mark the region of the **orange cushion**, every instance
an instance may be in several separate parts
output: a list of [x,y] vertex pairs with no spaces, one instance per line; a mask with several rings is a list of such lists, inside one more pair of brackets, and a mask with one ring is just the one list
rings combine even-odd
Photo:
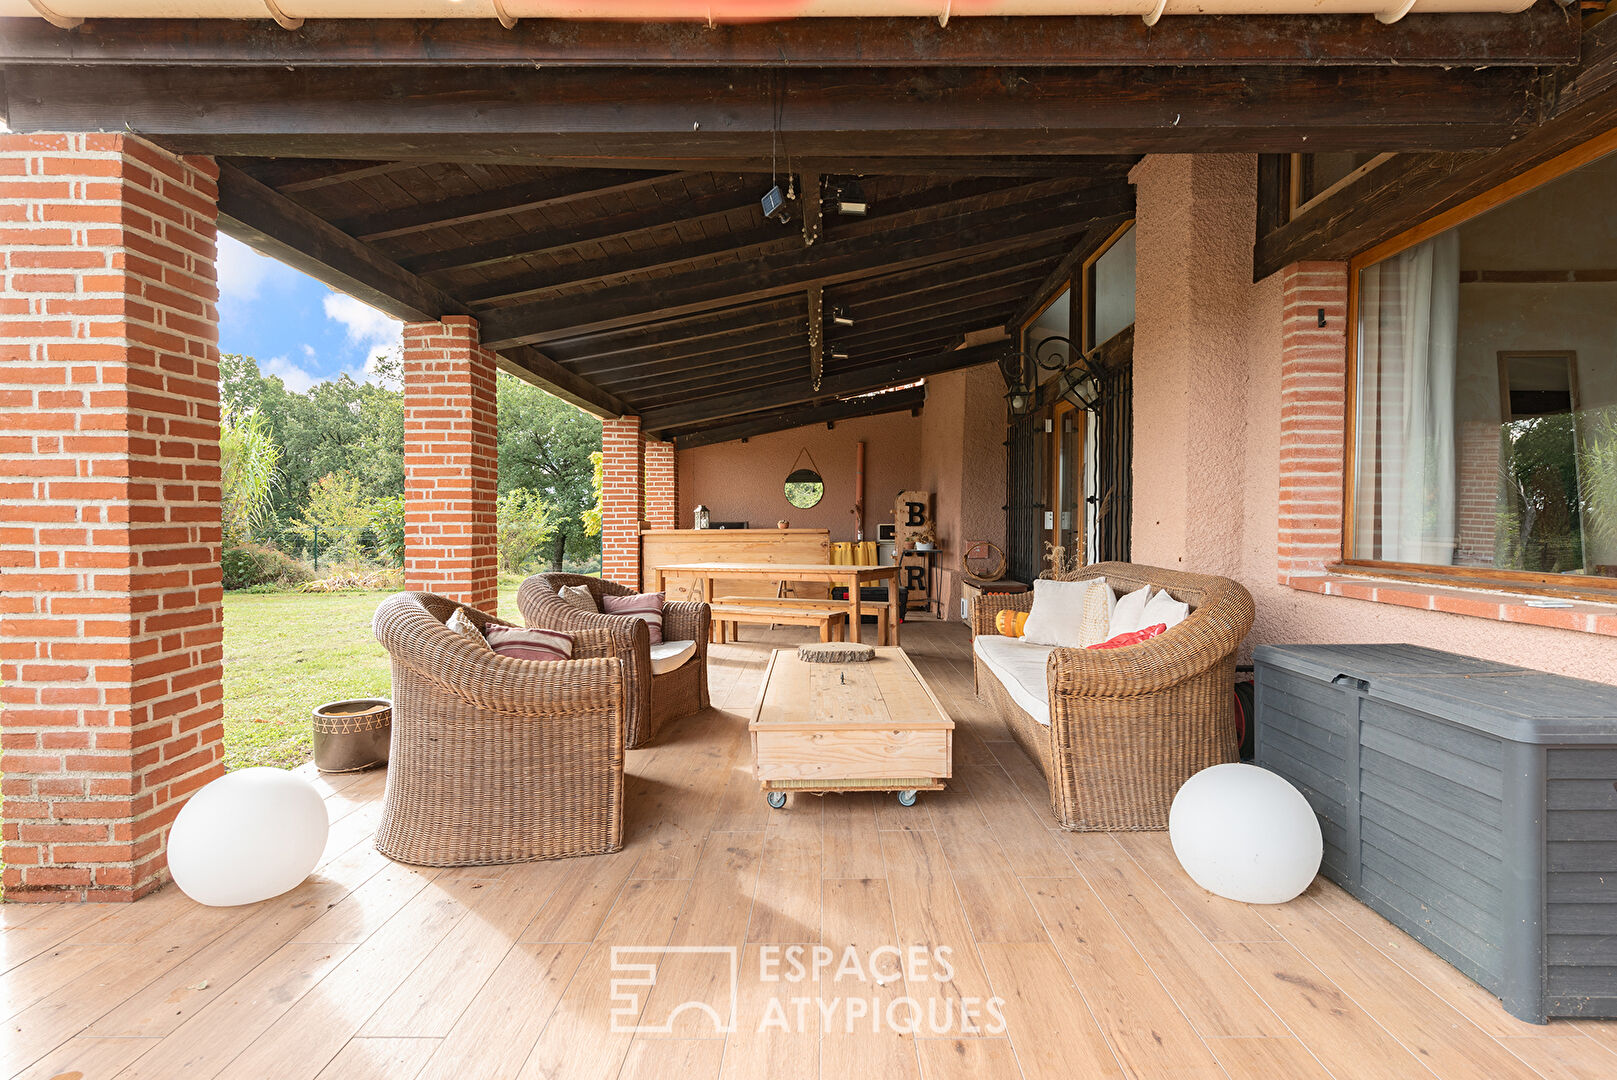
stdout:
[[998,612],[996,616],[995,628],[1000,635],[1018,638],[1024,636],[1026,622],[1030,613],[1028,612],[1005,609]]

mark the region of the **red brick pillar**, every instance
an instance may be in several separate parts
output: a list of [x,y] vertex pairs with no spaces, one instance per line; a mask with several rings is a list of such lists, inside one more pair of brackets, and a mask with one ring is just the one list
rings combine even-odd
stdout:
[[406,530],[405,587],[440,594],[494,614],[497,604],[497,420],[495,355],[480,345],[477,321],[469,316],[446,316],[442,321],[405,324],[403,336]]
[[604,420],[602,434],[603,464],[602,508],[602,577],[632,588],[640,588],[640,536],[645,504],[644,495],[646,444],[639,417],[627,416],[614,420]]
[[677,529],[678,495],[676,451],[673,443],[647,439],[644,446],[644,516],[647,527],[659,529]]
[[4,135],[0,135],[0,526],[0,652],[5,891],[7,900],[133,900],[164,881],[167,830],[187,796],[222,772],[219,414],[215,260],[217,171],[211,158],[176,157],[132,136],[114,134]]
[[1278,549],[1280,582],[1322,574],[1327,565],[1341,559],[1347,398],[1346,371],[1347,265],[1334,262],[1303,262],[1283,269],[1279,522]]

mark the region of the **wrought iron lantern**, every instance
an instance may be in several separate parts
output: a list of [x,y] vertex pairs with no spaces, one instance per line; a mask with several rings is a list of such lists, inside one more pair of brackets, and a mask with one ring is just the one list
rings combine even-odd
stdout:
[[1096,410],[1105,394],[1101,377],[1084,359],[1071,340],[1063,335],[1052,335],[1041,340],[1032,349],[1006,353],[1000,360],[1001,372],[1007,387],[1005,398],[1011,415],[1018,416],[1031,412],[1037,403],[1037,392],[1042,372],[1057,372],[1056,389],[1058,396],[1085,410]]

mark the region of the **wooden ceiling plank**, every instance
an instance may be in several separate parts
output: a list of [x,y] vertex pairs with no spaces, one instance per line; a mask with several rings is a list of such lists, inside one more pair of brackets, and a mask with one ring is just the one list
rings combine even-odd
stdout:
[[1007,345],[996,343],[899,361],[850,376],[827,375],[818,391],[803,378],[793,387],[748,391],[697,403],[641,411],[642,427],[661,436],[664,431],[772,407],[782,407],[821,396],[858,394],[882,389],[950,371],[994,361],[1004,352]]
[[673,437],[676,449],[684,450],[811,425],[919,409],[925,403],[925,386],[911,389],[808,408],[796,408],[764,414],[739,422]]
[[0,19],[0,60],[89,64],[126,63],[573,65],[832,66],[1026,64],[1147,65],[1254,64],[1550,65],[1576,60],[1576,13],[1539,3],[1518,14],[1411,14],[1389,27],[1367,16],[1324,15],[1233,17],[1177,15],[1148,27],[1138,20],[1103,16],[1031,17],[983,16],[952,21],[945,29],[914,18],[800,19],[729,25],[526,19],[508,30],[490,20],[457,20],[456,33],[446,34],[434,19],[312,20],[294,35],[259,20],[90,20],[76,33],[64,34],[36,19]]
[[597,243],[632,236],[650,229],[664,227],[676,220],[694,220],[711,216],[725,216],[739,209],[756,207],[756,202],[731,191],[718,191],[686,201],[681,208],[684,217],[670,220],[667,209],[659,205],[590,218],[573,225],[538,234],[519,229],[496,240],[458,247],[402,259],[401,264],[420,274],[445,274],[522,259],[537,258],[586,244]]
[[649,283],[633,283],[601,289],[575,303],[522,305],[488,313],[484,325],[490,343],[534,343],[688,312],[737,304],[803,289],[814,282],[827,285],[939,262],[995,255],[1014,237],[1028,245],[1083,231],[1093,220],[1112,217],[1132,206],[1130,199],[1075,196],[1051,200],[1034,208],[1013,206],[964,215],[941,227],[933,222],[846,241],[825,241],[801,253],[739,262],[725,269],[696,271]]
[[665,179],[674,174],[636,170],[581,170],[427,203],[411,205],[379,213],[334,220],[335,226],[367,242],[460,225],[493,217],[544,208],[586,198],[636,191]]

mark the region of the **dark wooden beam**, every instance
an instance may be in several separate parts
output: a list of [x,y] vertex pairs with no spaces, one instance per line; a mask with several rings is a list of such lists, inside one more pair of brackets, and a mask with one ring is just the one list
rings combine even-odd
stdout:
[[723,190],[685,199],[680,205],[676,216],[671,215],[670,208],[660,203],[582,221],[574,225],[537,234],[516,230],[496,240],[454,247],[402,258],[400,262],[415,272],[425,274],[444,274],[560,252],[579,245],[618,239],[681,221],[697,222],[719,218],[738,210],[757,210],[757,199],[733,191]]
[[411,161],[397,162],[340,161],[298,158],[263,158],[241,157],[230,162],[256,179],[284,194],[308,191],[419,167],[420,163]]
[[538,350],[530,347],[518,347],[498,353],[501,367],[514,375],[538,386],[582,409],[604,419],[616,418],[633,411],[622,399],[557,364]]
[[232,166],[219,163],[219,230],[392,316],[407,321],[435,320],[449,314],[470,314],[470,309],[442,290],[407,271],[371,247],[355,239],[303,207]]
[[679,345],[712,340],[751,326],[797,318],[796,306],[789,296],[779,296],[765,301],[742,305],[716,312],[706,310],[645,325],[555,339],[548,344],[551,352],[567,362],[585,358],[611,357],[638,352],[652,346]]
[[192,154],[496,161],[524,155],[601,158],[755,156],[765,153],[775,132],[802,158],[1141,153],[1365,150],[1400,151],[1484,148],[1505,145],[1536,121],[1542,89],[1534,69],[1394,67],[1021,68],[1010,78],[1003,68],[746,70],[397,67],[360,69],[13,65],[4,70],[12,130],[128,130]]
[[800,378],[794,385],[755,391],[745,391],[724,397],[641,412],[642,426],[649,431],[660,433],[758,410],[785,406],[823,396],[843,396],[873,391],[996,360],[1006,348],[1003,342],[897,361],[879,368],[852,374],[827,376],[819,389],[814,389],[806,378]]
[[1388,27],[1367,16],[1172,16],[1149,28],[1133,17],[958,17],[942,28],[929,18],[792,19],[710,27],[695,23],[524,19],[509,31],[488,19],[422,20],[311,20],[292,33],[262,20],[89,20],[75,33],[62,32],[33,18],[0,20],[0,60],[83,64],[138,63],[333,64],[766,66],[1041,65],[1365,64],[1442,65],[1548,65],[1576,60],[1575,15],[1543,2],[1517,15],[1413,14]]
[[1028,246],[1083,231],[1093,220],[1111,217],[1127,209],[1117,196],[1095,197],[1080,193],[1063,198],[1053,198],[1033,208],[1017,205],[963,215],[945,224],[925,223],[844,241],[826,240],[805,251],[738,262],[721,268],[694,271],[651,282],[638,282],[603,288],[570,304],[540,303],[496,310],[485,315],[484,329],[492,348],[514,343],[535,343],[798,291],[813,283],[828,285],[929,264],[998,254],[1014,241]]
[[738,422],[675,436],[674,441],[677,450],[685,450],[809,425],[919,409],[924,406],[926,389],[922,386],[868,397],[856,398],[808,408],[797,407],[759,414]]
[[[1503,149],[1494,152],[1396,155],[1258,239],[1254,253],[1254,280],[1259,280],[1299,260],[1345,260],[1550,160],[1608,136],[1617,125],[1617,18],[1595,24],[1584,37],[1581,65],[1554,76],[1546,120]],[[1617,144],[1594,150],[1595,154],[1617,149]]]
[[821,386],[824,362],[825,328],[823,302],[823,287],[818,284],[811,284],[807,290],[807,329],[809,353],[809,373],[811,385],[817,390]]
[[335,219],[337,227],[363,240],[373,241],[455,226],[498,216],[543,208],[586,198],[637,190],[676,175],[663,172],[586,170],[563,174],[382,212]]
[[[775,222],[765,220],[759,210],[754,227],[730,233],[565,265],[549,274],[523,270],[471,287],[467,298],[475,307],[490,302],[532,298],[545,292],[595,285],[609,279],[664,270],[689,262],[719,254],[753,257],[771,250],[797,250],[788,240],[795,238]],[[883,232],[898,224],[929,219],[1010,201],[1026,202],[1069,191],[1078,184],[1052,179],[1029,182],[992,178],[950,182],[918,193],[865,218],[839,223],[831,230],[837,240]],[[804,174],[804,195],[799,201],[804,218],[804,246],[808,246],[808,220],[815,220],[815,239],[828,235],[821,221],[819,198],[807,195],[814,175]],[[547,249],[526,253],[532,255],[561,250],[546,237],[532,237],[528,244],[545,243]],[[693,219],[683,216],[663,218],[656,227],[683,225]],[[1115,194],[1131,198],[1133,190],[1120,176],[1115,183]]]

